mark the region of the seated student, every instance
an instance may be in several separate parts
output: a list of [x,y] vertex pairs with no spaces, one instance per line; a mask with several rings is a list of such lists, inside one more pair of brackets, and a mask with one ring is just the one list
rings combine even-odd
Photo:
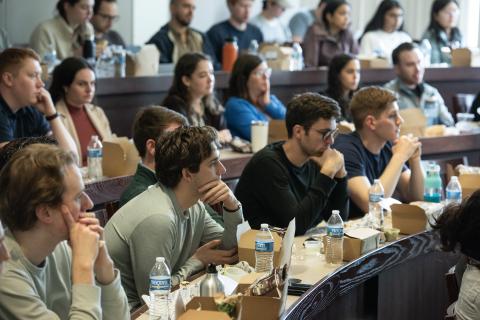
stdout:
[[5,241],[10,251],[11,259],[5,263],[5,270],[0,279],[0,319],[65,319],[69,318],[94,319],[129,319],[128,303],[121,284],[119,271],[115,269],[105,244],[101,242],[103,231],[97,220],[85,212],[92,207],[92,202],[85,193],[80,171],[72,154],[52,145],[34,144],[16,152],[0,173],[0,216],[8,229],[5,235]]
[[125,43],[121,35],[116,31],[111,29],[113,22],[119,20],[117,0],[95,0],[95,3],[93,7],[93,15],[90,20],[95,32],[95,39],[96,43],[103,41],[107,41],[108,45],[117,45],[125,47]]
[[0,147],[14,139],[24,137],[36,137],[46,135],[52,135],[63,149],[72,151],[77,155],[75,143],[59,118],[49,93],[44,88],[44,84],[41,78],[41,69],[38,55],[30,49],[22,49],[10,48],[0,53]]
[[350,101],[353,95],[358,89],[360,78],[360,61],[354,56],[347,54],[341,54],[334,57],[329,64],[327,80],[327,88],[323,94],[337,101],[341,110],[341,120],[352,122],[349,106]]
[[175,67],[174,78],[168,94],[161,104],[184,115],[188,120],[189,125],[196,126],[200,126],[209,125],[219,130],[219,138],[221,143],[227,143],[231,141],[231,135],[228,129],[226,129],[226,123],[224,117],[224,107],[219,103],[214,94],[215,76],[213,72],[213,67],[209,57],[201,53],[185,53],[178,61]]
[[385,0],[381,2],[372,18],[366,26],[363,34],[360,39],[360,54],[366,56],[372,57],[374,56],[383,57],[390,61],[392,52],[396,47],[405,42],[411,42],[412,40],[408,33],[403,31],[403,15],[404,13],[400,3],[395,0]]
[[226,110],[225,115],[228,127],[233,136],[238,136],[247,140],[251,140],[251,121],[256,120],[267,121],[271,118],[276,119],[285,119],[285,107],[278,98],[270,93],[270,82],[271,70],[260,56],[249,54],[244,54],[239,57],[235,63],[229,80],[228,99],[226,103]]
[[[156,141],[165,133],[173,131],[179,127],[188,125],[186,118],[174,111],[160,106],[153,106],[142,109],[138,112],[135,118],[133,126],[133,139],[136,147],[142,160],[138,165],[132,180],[120,197],[120,206],[124,205],[129,201],[144,191],[150,186],[156,184],[158,181],[155,175],[155,157]],[[205,203],[205,207],[212,218],[223,227],[223,218],[211,207]]]
[[102,108],[91,104],[95,94],[96,80],[94,70],[83,58],[70,57],[64,60],[54,70],[51,84],[49,90],[58,112],[61,120],[70,134],[74,139],[78,154],[81,155],[82,162],[85,166],[87,162],[87,147],[90,141],[92,135],[97,135],[101,140],[111,138],[112,134],[109,122]]
[[316,8],[308,11],[309,12],[301,11],[292,16],[289,22],[289,27],[291,31],[292,35],[292,41],[295,42],[302,43],[308,28],[315,22],[322,28],[323,24],[322,19],[322,14],[325,7],[327,3],[333,0],[320,0]]
[[239,53],[247,50],[252,40],[256,40],[259,44],[264,41],[262,33],[259,28],[247,22],[249,21],[253,0],[226,0],[230,15],[229,19],[212,26],[207,33],[209,39],[215,53],[216,58],[221,64],[222,60],[222,50],[225,43],[226,39],[236,37]]
[[282,44],[287,42],[291,42],[292,38],[289,28],[281,22],[281,15],[285,12],[286,8],[291,7],[290,0],[263,0],[262,8],[262,12],[253,18],[250,22],[261,30],[264,42]]
[[[0,278],[3,273],[3,266],[4,262],[10,259],[10,256],[9,251],[5,243],[5,233],[0,219]],[[0,285],[1,287],[1,283]]]
[[59,14],[53,18],[39,24],[32,33],[30,39],[30,47],[38,53],[40,57],[44,57],[46,53],[55,50],[58,59],[62,60],[68,57],[75,56],[82,56],[83,41],[95,34],[92,26],[89,21],[91,17],[94,0],[58,0],[56,7]]
[[[149,188],[119,209],[106,225],[105,231],[106,241],[116,264],[122,272],[122,283],[132,308],[141,303],[141,295],[148,293],[149,284],[148,275],[155,262],[155,257],[163,256],[171,271],[173,286],[204,268],[209,263],[222,264],[235,262],[238,258],[236,254],[236,228],[243,220],[241,205],[228,187],[221,179],[221,175],[225,173],[225,169],[219,159],[216,130],[210,127],[182,127],[160,137],[155,152],[156,175],[159,183]],[[206,211],[204,203],[211,205],[223,202],[225,229],[215,222]],[[215,249],[220,245],[224,250]]]
[[[195,9],[195,0],[170,0],[170,11],[171,17],[170,21],[161,28],[146,44],[155,44],[160,52],[160,63],[172,63],[176,64],[179,59],[186,53],[195,52],[203,52],[210,56],[215,66],[217,64],[214,52],[208,39],[204,34],[190,27]],[[219,63],[215,69],[220,69]]]
[[401,110],[409,108],[418,108],[422,110],[427,119],[427,125],[443,124],[449,126],[454,125],[454,120],[437,89],[424,82],[423,78],[425,73],[424,58],[422,53],[418,47],[412,43],[403,43],[392,51],[392,60],[394,65],[394,69],[397,77],[393,80],[385,84],[385,88],[392,90],[398,94],[398,105]]
[[[358,217],[367,212],[369,199],[368,190],[374,179],[380,179],[384,189],[385,198],[391,197],[396,191],[402,201],[407,202],[423,199],[424,179],[420,162],[421,158],[421,144],[416,137],[404,136],[399,137],[399,130],[403,120],[399,114],[396,95],[392,91],[379,87],[365,87],[355,93],[350,104],[350,109],[356,131],[347,135],[340,135],[334,145],[344,155],[346,171],[348,172],[348,190],[351,201],[350,216]],[[408,161],[409,168],[405,167]]]
[[152,106],[140,110],[136,115],[133,124],[133,140],[136,147],[142,160],[138,165],[132,180],[120,197],[120,206],[122,206],[135,197],[144,191],[150,186],[156,184],[158,181],[155,175],[155,157],[156,141],[165,133],[173,131],[179,127],[188,125],[186,118],[180,114],[172,110],[158,106]]
[[431,45],[431,64],[442,63],[451,63],[451,56],[448,54],[442,53],[442,48],[446,48],[451,49],[461,47],[463,46],[463,37],[460,30],[457,25],[459,14],[459,8],[457,0],[435,0],[432,4],[429,26],[422,37],[422,39],[427,39]]
[[436,221],[432,227],[439,232],[442,245],[444,250],[449,251],[454,251],[459,250],[467,259],[467,265],[462,277],[459,295],[458,299],[455,305],[455,315],[457,320],[471,320],[480,318],[480,248],[478,245],[480,242],[480,215],[478,214],[480,209],[480,191],[478,190],[460,204],[447,207],[443,213]]
[[332,58],[336,55],[343,53],[358,54],[358,46],[357,42],[354,38],[352,32],[349,28],[350,24],[350,5],[347,1],[338,0],[336,1],[328,2],[323,11],[322,16],[323,25],[314,24],[310,26],[307,32],[303,43],[305,63],[309,67],[327,66]]
[[266,223],[279,227],[287,227],[292,218],[296,218],[296,235],[303,235],[308,229],[313,227],[323,220],[328,220],[333,210],[338,210],[345,221],[348,217],[348,201],[346,175],[342,153],[330,148],[338,132],[336,128],[336,119],[341,114],[337,103],[333,100],[315,93],[304,93],[294,97],[287,105],[286,124],[288,135],[288,140],[271,144],[255,154],[244,169],[236,189],[236,195],[243,205],[246,219],[252,227],[259,228],[261,223]]

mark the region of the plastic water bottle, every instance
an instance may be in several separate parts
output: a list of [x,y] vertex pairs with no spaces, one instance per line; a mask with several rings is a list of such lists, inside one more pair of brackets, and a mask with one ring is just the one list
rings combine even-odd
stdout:
[[427,168],[427,174],[424,183],[424,200],[428,202],[433,202],[437,203],[441,202],[442,198],[443,189],[442,188],[442,181],[440,175],[440,167],[434,163],[430,163]]
[[52,44],[49,44],[48,46],[48,50],[45,54],[43,58],[43,64],[44,62],[47,66],[47,69],[49,74],[53,72],[53,70],[58,63],[57,54],[55,48],[56,47]]
[[297,71],[302,70],[304,66],[303,51],[300,44],[296,42],[294,42],[292,48],[292,55],[290,65],[290,71]]
[[168,267],[165,263],[164,257],[157,257],[156,262],[152,269],[150,273],[150,284],[149,288],[150,300],[150,306],[149,310],[150,320],[164,320],[170,319],[169,314],[169,297],[171,286],[171,276],[170,271]]
[[337,264],[342,263],[343,259],[343,238],[344,234],[343,227],[343,221],[340,215],[338,210],[333,210],[332,214],[327,223],[327,244],[325,252],[326,263]]
[[257,40],[256,39],[252,39],[249,45],[248,49],[248,53],[250,54],[254,54],[254,55],[258,54],[259,45]]
[[369,189],[369,212],[370,220],[372,223],[374,228],[379,228],[383,227],[384,220],[383,209],[381,206],[381,201],[384,197],[384,190],[382,185],[379,179],[375,179],[373,185]]
[[268,228],[268,224],[261,224],[261,228],[256,237],[255,242],[255,255],[256,261],[255,268],[255,272],[259,273],[266,272],[271,272],[273,268],[274,245],[274,241],[271,233]]
[[103,152],[103,148],[102,144],[97,135],[92,135],[91,139],[87,147],[87,159],[88,173],[88,177],[92,179],[98,179],[102,178],[103,174],[102,166]]
[[96,62],[96,47],[93,34],[86,34],[88,33],[84,34],[83,49],[82,55],[85,60],[92,66],[94,67]]
[[457,176],[452,176],[446,188],[446,204],[455,203],[459,204],[461,202],[462,198],[462,189]]

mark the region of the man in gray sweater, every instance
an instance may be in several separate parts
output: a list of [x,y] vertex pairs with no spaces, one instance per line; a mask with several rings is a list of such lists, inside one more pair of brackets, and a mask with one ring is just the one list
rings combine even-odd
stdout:
[[99,221],[85,212],[92,207],[92,202],[85,193],[80,171],[72,154],[52,145],[41,144],[33,144],[15,153],[0,173],[0,213],[2,221],[9,228],[5,233],[5,243],[9,251],[10,259],[4,263],[4,270],[0,278],[0,319],[83,319],[95,320],[106,319],[125,320],[130,319],[126,295],[121,285],[119,272],[115,269],[106,247],[102,240],[103,230],[99,225]]
[[[140,304],[142,294],[147,294],[149,290],[149,273],[155,262],[156,257],[164,257],[172,275],[172,285],[176,284],[202,269],[209,263],[222,264],[235,262],[238,258],[236,254],[236,228],[243,220],[241,205],[228,187],[221,179],[221,175],[225,173],[225,168],[219,160],[219,151],[217,147],[217,133],[212,127],[182,127],[159,138],[155,152],[155,167],[158,184],[152,186],[119,209],[107,224],[105,231],[106,241],[116,265],[121,270],[123,287],[126,291],[132,309]],[[225,229],[215,222],[206,211],[204,203],[211,205],[222,203]]]

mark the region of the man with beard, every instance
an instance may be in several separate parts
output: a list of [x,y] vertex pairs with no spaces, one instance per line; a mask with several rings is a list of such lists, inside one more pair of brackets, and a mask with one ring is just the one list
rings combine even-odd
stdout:
[[244,170],[236,189],[236,195],[244,207],[245,217],[253,228],[258,228],[262,222],[278,227],[287,227],[291,219],[296,218],[296,235],[301,235],[323,220],[328,220],[333,210],[339,210],[342,217],[345,221],[348,216],[348,203],[346,173],[344,165],[343,155],[330,147],[337,135],[336,120],[340,115],[338,103],[331,99],[315,93],[304,93],[293,98],[287,105],[286,126],[289,140],[274,143],[269,145],[254,155]]
[[437,89],[425,82],[423,78],[425,73],[424,58],[422,53],[416,44],[410,43],[403,43],[393,50],[392,55],[392,59],[397,77],[386,84],[384,86],[398,94],[398,105],[400,110],[411,108],[418,108],[423,112],[427,119],[427,125],[443,124],[449,126],[454,125],[454,120]]
[[215,59],[215,55],[209,42],[207,37],[199,31],[189,27],[193,18],[193,14],[195,10],[195,0],[170,0],[170,6],[171,20],[158,31],[146,44],[155,44],[160,52],[160,63],[176,63],[180,57],[189,52],[202,52],[210,56],[212,60],[215,69],[219,69],[219,65]]
[[[399,108],[397,102],[397,97],[393,91],[379,87],[367,87],[358,91],[353,97],[349,105],[356,131],[347,135],[341,135],[333,145],[345,156],[345,166],[348,172],[348,188],[351,201],[350,217],[358,217],[368,212],[369,194],[368,190],[375,179],[380,179],[386,198],[391,197],[396,193],[395,197],[405,202],[409,202],[423,199],[424,178],[420,162],[421,158],[421,143],[417,138],[409,136],[398,137],[403,120],[399,113]],[[405,166],[408,161],[409,167]]]
[[93,15],[90,21],[94,28],[95,32],[95,40],[98,44],[102,40],[106,40],[108,45],[117,45],[125,47],[125,43],[121,35],[117,32],[112,29],[113,22],[117,21],[119,18],[118,11],[118,7],[117,0],[96,0],[93,9]]

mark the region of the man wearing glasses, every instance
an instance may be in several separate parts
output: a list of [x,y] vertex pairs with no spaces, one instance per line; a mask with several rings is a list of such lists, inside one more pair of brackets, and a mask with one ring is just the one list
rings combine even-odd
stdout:
[[95,40],[97,44],[105,40],[107,45],[119,45],[125,48],[125,43],[123,39],[119,33],[113,30],[111,30],[113,22],[118,21],[119,18],[117,0],[96,0],[93,9],[93,15],[90,22],[91,22],[94,28],[95,32]]
[[[404,202],[409,202],[423,199],[424,180],[420,162],[421,158],[421,143],[417,138],[410,136],[399,136],[400,128],[403,120],[399,113],[399,108],[397,102],[397,97],[393,91],[379,87],[367,87],[360,90],[354,95],[350,104],[350,109],[356,131],[347,135],[342,135],[336,140],[334,147],[344,154],[346,168],[348,172],[348,188],[351,201],[350,212],[350,217],[358,217],[368,212],[369,195],[368,191],[374,179],[380,179],[384,189],[384,197],[394,197]],[[408,161],[409,167],[405,166]]]
[[336,119],[341,115],[338,103],[331,99],[315,93],[304,93],[293,98],[287,105],[286,124],[288,139],[284,141],[272,143],[254,155],[244,170],[236,189],[236,197],[241,201],[244,208],[245,218],[253,228],[258,228],[262,222],[278,227],[287,227],[291,219],[296,218],[296,235],[302,235],[323,220],[328,220],[333,210],[338,210],[345,221],[348,217],[348,202],[346,173],[342,154],[331,147],[338,132],[336,126]]

